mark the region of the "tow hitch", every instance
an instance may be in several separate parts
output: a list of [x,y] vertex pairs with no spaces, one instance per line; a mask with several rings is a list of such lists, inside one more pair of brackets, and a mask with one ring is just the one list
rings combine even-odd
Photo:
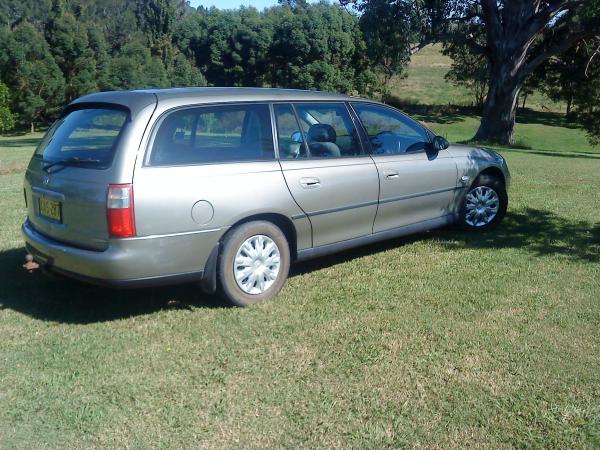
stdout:
[[33,257],[30,253],[25,256],[25,262],[22,266],[28,273],[32,273],[32,272],[40,267],[38,263],[34,261]]

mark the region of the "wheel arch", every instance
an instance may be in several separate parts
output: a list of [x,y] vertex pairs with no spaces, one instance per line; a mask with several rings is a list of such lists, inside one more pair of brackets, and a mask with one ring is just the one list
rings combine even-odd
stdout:
[[217,265],[219,256],[222,250],[222,244],[229,232],[235,229],[242,224],[254,221],[266,221],[272,223],[281,229],[289,245],[291,263],[297,259],[297,234],[296,229],[291,219],[282,214],[274,213],[258,213],[243,218],[235,222],[219,240],[213,249],[205,265],[201,286],[204,291],[209,294],[215,293],[217,289]]
[[504,174],[501,169],[495,166],[489,166],[484,169],[480,171],[475,181],[481,176],[484,175],[492,176],[499,179],[506,187],[506,179]]
[[[291,219],[283,214],[277,213],[260,213],[248,216],[241,219],[236,222],[229,228],[228,232],[245,223],[256,221],[265,221],[270,222],[279,227],[284,234],[289,245],[291,260],[294,261],[297,257],[297,231]],[[222,242],[227,234],[226,232],[220,240]]]

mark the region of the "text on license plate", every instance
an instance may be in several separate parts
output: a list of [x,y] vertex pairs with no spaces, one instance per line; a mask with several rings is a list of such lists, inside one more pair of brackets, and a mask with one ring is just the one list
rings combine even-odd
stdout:
[[59,201],[51,200],[46,198],[40,197],[39,200],[39,209],[40,215],[58,222],[62,222],[61,211],[61,204]]

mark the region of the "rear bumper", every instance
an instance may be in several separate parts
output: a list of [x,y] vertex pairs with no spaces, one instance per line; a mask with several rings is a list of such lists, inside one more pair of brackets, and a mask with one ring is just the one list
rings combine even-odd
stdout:
[[115,287],[141,287],[197,281],[202,279],[206,262],[222,233],[220,229],[194,234],[112,240],[108,248],[102,252],[78,248],[52,239],[38,232],[28,220],[22,225],[22,232],[27,249],[43,269],[90,283]]

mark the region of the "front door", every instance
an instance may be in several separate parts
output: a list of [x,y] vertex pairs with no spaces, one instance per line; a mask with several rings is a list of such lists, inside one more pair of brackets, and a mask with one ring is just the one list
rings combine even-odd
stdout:
[[353,107],[368,134],[371,146],[372,157],[379,171],[380,181],[379,207],[374,225],[373,232],[378,232],[451,215],[457,184],[457,168],[454,160],[447,150],[439,151],[436,155],[425,151],[430,138],[428,132],[420,125],[400,112],[384,106],[365,103],[353,103]]
[[377,207],[379,188],[378,172],[372,159],[363,151],[359,137],[345,103],[300,103],[294,104],[274,104],[280,162],[289,189],[294,199],[311,221],[313,233],[313,247],[329,244],[371,234]]

